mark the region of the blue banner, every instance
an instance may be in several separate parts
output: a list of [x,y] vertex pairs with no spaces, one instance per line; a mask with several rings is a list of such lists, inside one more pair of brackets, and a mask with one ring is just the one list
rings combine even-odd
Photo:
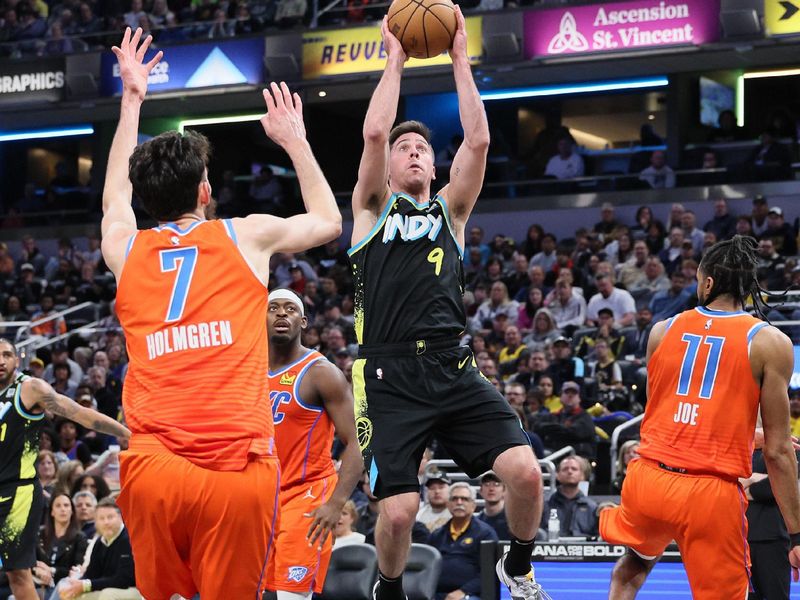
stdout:
[[[163,58],[150,74],[148,84],[148,94],[183,89],[249,84],[256,85],[263,83],[264,38],[253,38],[243,40],[185,45],[159,48],[165,52]],[[119,67],[114,53],[109,52],[102,54],[101,79],[101,92],[103,96],[113,96],[122,94],[122,82],[119,76]],[[157,49],[149,49],[146,55],[145,62],[155,55]]]

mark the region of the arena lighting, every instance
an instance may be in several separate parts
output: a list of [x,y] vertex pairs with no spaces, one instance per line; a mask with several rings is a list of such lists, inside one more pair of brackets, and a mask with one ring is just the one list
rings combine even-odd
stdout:
[[90,125],[79,125],[71,127],[41,130],[36,130],[0,133],[0,142],[41,139],[73,136],[90,135],[94,133],[94,128]]
[[541,97],[611,91],[619,91],[637,89],[646,89],[664,87],[668,85],[668,80],[666,76],[650,78],[627,80],[610,81],[576,84],[502,90],[481,92],[480,95],[483,100],[497,100],[536,97]]
[[185,128],[191,126],[236,123],[255,121],[259,120],[263,117],[264,113],[244,115],[206,118],[188,119],[180,121],[178,125],[178,132],[183,133]]
[[744,77],[740,75],[737,77],[736,90],[736,97],[735,101],[737,125],[743,128],[745,123],[744,114],[745,92]]
[[772,77],[780,77],[800,75],[800,69],[787,69],[783,70],[761,71],[745,73],[741,76],[745,79],[765,78]]
[[761,71],[747,72],[737,78],[736,93],[736,108],[737,126],[744,127],[744,111],[745,99],[744,84],[745,80],[750,79],[795,76],[800,75],[800,69],[790,69]]

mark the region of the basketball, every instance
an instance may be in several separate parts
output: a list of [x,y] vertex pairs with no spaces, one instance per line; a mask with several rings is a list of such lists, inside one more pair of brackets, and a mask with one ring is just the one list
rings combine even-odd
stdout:
[[451,0],[393,0],[388,12],[388,28],[398,39],[409,57],[423,59],[437,56],[451,47],[457,27],[455,8]]

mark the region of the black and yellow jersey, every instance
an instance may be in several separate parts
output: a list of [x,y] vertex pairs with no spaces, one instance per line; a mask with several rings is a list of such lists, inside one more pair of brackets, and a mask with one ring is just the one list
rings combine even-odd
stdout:
[[33,479],[37,476],[35,467],[39,448],[39,433],[45,413],[34,414],[27,411],[21,402],[21,393],[22,383],[30,377],[18,372],[7,389],[0,391],[0,485]]
[[355,326],[359,344],[370,345],[459,337],[465,329],[466,317],[462,298],[464,282],[463,251],[456,240],[445,200],[437,194],[429,203],[419,203],[405,194],[395,193],[389,199],[377,222],[367,236],[349,250],[355,287]]

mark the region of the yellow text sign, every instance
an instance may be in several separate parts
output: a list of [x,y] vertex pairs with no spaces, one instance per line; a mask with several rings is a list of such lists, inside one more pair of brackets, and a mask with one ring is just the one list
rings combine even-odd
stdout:
[[[315,30],[303,34],[303,79],[313,79],[324,76],[380,71],[384,69],[386,56],[382,41],[380,25],[333,30]],[[466,18],[466,25],[470,63],[479,64],[482,53],[482,18],[478,16]],[[450,64],[451,60],[447,52],[429,59],[409,59],[405,68],[412,68]]]

